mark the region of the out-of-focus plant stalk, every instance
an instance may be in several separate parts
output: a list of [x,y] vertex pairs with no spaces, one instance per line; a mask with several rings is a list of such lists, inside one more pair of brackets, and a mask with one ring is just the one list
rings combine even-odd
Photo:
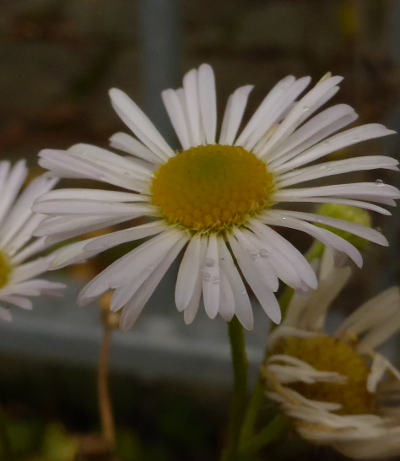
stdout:
[[102,316],[103,334],[100,352],[98,368],[98,398],[99,410],[102,427],[103,437],[109,446],[110,450],[114,450],[115,446],[115,430],[113,413],[109,387],[109,358],[111,334],[113,327],[108,303],[104,303],[103,308]]

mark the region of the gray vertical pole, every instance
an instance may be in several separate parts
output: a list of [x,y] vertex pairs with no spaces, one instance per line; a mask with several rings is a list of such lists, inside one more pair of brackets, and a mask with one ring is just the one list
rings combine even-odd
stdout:
[[176,86],[180,72],[179,45],[180,27],[179,0],[139,0],[139,23],[141,42],[140,47],[141,55],[141,67],[143,98],[143,108],[158,128],[169,138],[171,137],[171,128],[159,95],[163,89]]

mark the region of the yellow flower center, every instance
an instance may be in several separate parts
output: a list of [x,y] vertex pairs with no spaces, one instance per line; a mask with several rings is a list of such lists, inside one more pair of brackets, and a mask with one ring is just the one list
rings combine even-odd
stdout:
[[347,377],[346,383],[327,383],[321,382],[313,384],[295,383],[290,386],[307,398],[315,400],[338,403],[342,405],[341,409],[336,412],[340,414],[364,414],[373,412],[375,402],[373,394],[367,392],[367,380],[369,373],[369,369],[365,361],[350,344],[345,343],[329,336],[306,338],[289,337],[281,340],[274,349],[274,353],[285,354],[295,357],[309,364],[317,370],[322,371],[336,372]]
[[9,280],[9,278],[11,271],[11,266],[9,262],[7,257],[1,252],[0,253],[0,288],[2,288],[6,285]]
[[267,169],[265,162],[243,148],[238,146],[216,145],[205,145],[191,148],[173,157],[155,172],[151,188],[152,198],[152,203],[160,209],[161,213],[169,223],[181,225],[195,232],[222,232],[236,226],[242,226],[248,218],[260,212],[270,203],[274,185],[273,176]]

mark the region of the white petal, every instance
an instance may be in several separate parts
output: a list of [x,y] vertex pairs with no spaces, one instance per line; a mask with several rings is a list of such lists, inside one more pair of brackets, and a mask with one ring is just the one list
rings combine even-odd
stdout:
[[121,119],[148,148],[162,160],[167,160],[175,154],[158,131],[150,120],[133,101],[124,93],[121,90],[113,88],[109,92],[113,108],[117,113]]
[[99,167],[103,173],[111,177],[123,178],[128,181],[145,180],[153,176],[151,165],[138,159],[122,156],[114,153],[106,149],[103,149],[93,145],[83,143],[79,143],[71,146],[67,151],[68,153],[75,157],[91,163]]
[[33,261],[20,265],[14,268],[11,274],[11,278],[10,283],[17,283],[34,277],[48,270],[50,265],[50,257],[43,257]]
[[229,234],[228,239],[234,255],[243,274],[261,305],[264,310],[274,323],[280,323],[281,319],[281,313],[279,305],[274,295],[259,272],[255,267],[250,258],[235,238]]
[[387,289],[369,300],[356,309],[353,313],[346,318],[336,333],[338,335],[348,334],[347,333],[359,335],[372,328],[380,324],[396,313],[399,307],[400,299],[400,292],[399,287],[395,286]]
[[384,246],[388,246],[388,241],[381,233],[369,227],[345,220],[330,217],[317,214],[285,210],[278,210],[281,215],[289,216],[329,226],[349,232],[362,238]]
[[344,104],[339,104],[328,108],[321,112],[304,124],[286,139],[273,149],[265,154],[269,164],[275,168],[285,162],[295,157],[300,153],[312,146],[318,142],[336,132],[349,124],[359,117],[352,107]]
[[[270,91],[265,97],[244,128],[235,143],[235,145],[243,145],[254,131],[271,108],[277,99],[283,95],[286,91],[295,81],[295,77],[289,75],[278,82]],[[264,130],[267,131],[268,127]]]
[[99,165],[90,160],[82,158],[70,151],[62,151],[51,149],[46,149],[39,152],[39,165],[46,169],[49,169],[53,175],[66,178],[86,178],[98,181],[106,182],[119,187],[123,187],[129,190],[144,190],[148,182],[146,178],[142,180],[136,179],[132,176],[127,177],[122,174],[111,171],[103,165]]
[[198,276],[193,294],[188,306],[184,311],[184,320],[185,324],[191,324],[194,320],[199,309],[202,290],[202,280],[200,272]]
[[390,157],[384,156],[363,156],[342,160],[326,162],[300,169],[297,169],[280,176],[276,185],[280,188],[283,188],[295,184],[333,175],[346,173],[354,171],[359,171],[377,169],[386,169],[394,171],[398,171],[397,165],[398,161]]
[[386,199],[396,199],[400,198],[400,193],[398,189],[390,185],[385,184],[378,181],[379,182],[368,182],[344,184],[339,184],[328,186],[302,188],[286,189],[276,192],[273,199],[278,202],[287,200],[285,198],[300,197],[314,197],[333,196],[358,199],[365,199],[380,203],[386,203]]
[[39,252],[43,251],[51,245],[47,245],[45,237],[42,238],[33,240],[33,242],[26,246],[18,253],[11,258],[11,263],[15,265],[21,263],[35,254],[39,253]]
[[25,160],[20,160],[22,161],[17,162],[10,172],[4,184],[4,187],[2,191],[2,198],[0,204],[0,222],[3,221],[10,208],[14,202],[24,182],[28,172]]
[[219,144],[226,145],[232,145],[236,137],[247,103],[249,95],[254,86],[252,85],[246,85],[235,90],[233,94],[229,96],[226,107],[223,119],[219,141]]
[[25,310],[32,310],[33,306],[32,302],[27,298],[19,296],[11,295],[7,295],[9,296],[1,296],[2,301],[8,303],[13,304]]
[[244,230],[234,229],[233,232],[239,243],[246,254],[247,258],[262,277],[262,278],[270,289],[275,292],[279,287],[279,281],[275,272],[269,261],[264,255],[265,250],[262,243],[256,237],[253,233]]
[[183,149],[187,151],[191,145],[189,137],[190,135],[186,120],[185,114],[178,95],[177,92],[171,89],[167,89],[161,93],[164,104],[171,122],[177,135]]
[[93,216],[77,215],[63,215],[61,216],[52,216],[47,218],[41,222],[34,232],[34,235],[41,236],[52,236],[53,242],[68,239],[78,235],[85,234],[92,231],[126,221],[131,220],[130,216],[122,216],[117,217],[108,215]]
[[118,149],[124,152],[138,157],[152,164],[156,164],[156,165],[160,163],[160,158],[156,155],[149,149],[136,139],[132,136],[126,133],[119,132],[112,135],[109,140],[111,147]]
[[215,79],[213,70],[209,64],[203,64],[199,67],[198,74],[198,81],[199,103],[202,124],[207,144],[214,144],[216,135],[217,117],[216,96]]
[[307,233],[313,237],[319,240],[328,247],[333,248],[348,255],[353,260],[357,266],[362,267],[362,257],[359,251],[347,241],[333,233],[325,229],[313,225],[304,221],[288,216],[284,214],[280,214],[278,210],[270,210],[262,216],[263,221],[268,224],[286,227],[299,230]]
[[329,90],[343,79],[342,77],[335,76],[318,83],[304,96],[296,103],[292,109],[279,126],[279,127],[264,147],[263,152],[264,154],[278,144],[282,139],[286,138],[307,118],[319,107],[318,103]]
[[99,252],[101,252],[113,247],[127,242],[134,241],[154,235],[166,230],[166,225],[161,221],[155,221],[119,231],[113,232],[109,234],[93,238],[85,245],[84,250]]
[[250,227],[257,233],[264,236],[266,240],[290,262],[303,282],[308,286],[316,290],[318,284],[316,276],[314,271],[304,256],[287,240],[278,233],[268,226],[266,226],[256,219],[250,221]]
[[220,301],[220,274],[217,237],[213,234],[210,234],[207,247],[205,260],[202,269],[202,276],[203,294],[204,306],[207,314],[212,320],[217,315]]
[[199,235],[194,235],[191,240],[185,252],[178,271],[175,292],[175,301],[178,311],[186,310],[192,298],[204,261],[204,257],[207,246],[207,240]]
[[40,196],[36,201],[37,203],[42,201],[53,200],[62,200],[81,199],[114,202],[139,202],[148,201],[148,197],[141,194],[137,194],[129,192],[123,192],[107,190],[84,188],[65,188],[63,189],[56,189]]
[[31,239],[34,231],[40,223],[45,217],[44,215],[34,214],[30,218],[24,225],[22,229],[13,236],[11,241],[7,243],[7,254],[12,257],[18,251]]
[[[259,242],[259,246],[262,246],[259,256],[267,258],[279,278],[288,285],[296,289],[301,289],[303,285],[303,282],[297,271],[293,266],[291,261],[287,259],[283,252],[279,251],[277,248],[270,244],[269,239],[267,239],[264,233],[259,231],[256,226],[249,224],[248,226],[256,235]],[[261,222],[259,225],[265,227]]]
[[113,202],[98,201],[92,200],[77,199],[75,200],[49,200],[38,202],[32,207],[35,212],[57,215],[76,215],[80,214],[85,215],[106,215],[110,216],[123,215],[139,216],[153,213],[151,206],[144,204],[133,204]]
[[222,318],[227,322],[231,321],[235,312],[235,301],[233,291],[227,277],[223,271],[220,271],[220,277],[221,281],[220,284],[220,302],[219,313]]
[[232,258],[230,253],[222,239],[218,239],[220,262],[220,266],[228,278],[235,300],[235,312],[236,316],[242,325],[248,330],[252,330],[254,322],[252,308],[246,288]]
[[[0,245],[3,247],[12,243],[13,238],[22,228],[24,226],[26,227],[28,222],[32,216],[32,205],[36,198],[48,191],[56,184],[57,180],[46,174],[44,174],[32,181],[24,190],[18,199],[14,203],[9,213],[8,213],[6,221],[1,228],[0,235]],[[38,217],[33,221],[38,222]]]
[[389,211],[381,207],[370,203],[357,200],[346,199],[342,199],[335,197],[301,197],[303,198],[292,196],[290,197],[286,196],[281,202],[294,202],[303,203],[301,202],[310,203],[328,203],[343,204],[357,207],[370,210],[385,215],[392,215]]
[[183,87],[185,96],[186,110],[191,136],[191,142],[193,146],[201,145],[205,140],[200,118],[199,94],[198,81],[198,72],[195,68],[186,73],[183,79]]
[[129,283],[137,277],[145,266],[153,271],[156,262],[174,246],[176,242],[181,240],[183,233],[173,230],[169,230],[147,241],[115,261],[85,286],[79,295],[78,299],[78,303],[82,305],[87,303],[101,294],[110,289],[121,287]]
[[3,160],[4,161],[0,161],[0,192],[4,194],[4,189],[8,175],[9,175],[11,164],[11,163],[12,162]]
[[[273,124],[277,123],[281,116],[299,95],[310,83],[310,77],[304,77],[294,81],[290,77],[279,82],[267,96],[261,104],[239,137],[235,144],[240,145],[251,151],[265,133],[270,129]],[[249,134],[245,136],[247,130]]]
[[386,136],[395,133],[393,130],[390,130],[379,124],[367,124],[344,131],[325,140],[308,150],[302,153],[292,160],[279,167],[276,171],[282,172],[291,170],[300,166],[304,165],[345,147],[370,139]]
[[358,350],[361,352],[368,351],[375,348],[379,347],[383,344],[395,334],[400,330],[400,313],[398,312],[383,323],[375,328],[371,329],[360,342],[358,345]]
[[137,292],[129,304],[123,311],[121,317],[121,329],[126,330],[132,327],[140,314],[143,308],[151,296],[157,286],[169,268],[180,252],[187,241],[187,238],[182,236],[169,251],[165,257],[150,276],[143,284]]

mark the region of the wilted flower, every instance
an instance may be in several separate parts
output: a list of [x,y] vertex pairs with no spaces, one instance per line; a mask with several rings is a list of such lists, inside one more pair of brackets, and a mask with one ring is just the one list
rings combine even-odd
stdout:
[[380,456],[394,456],[400,454],[400,409],[390,405],[390,388],[399,390],[400,372],[383,356],[375,350],[400,329],[400,291],[398,287],[389,288],[354,311],[332,335],[324,331],[327,310],[347,281],[351,272],[350,267],[334,268],[332,253],[326,249],[319,270],[319,288],[308,295],[296,294],[290,303],[285,320],[269,337],[269,356],[263,370],[267,385],[267,396],[280,404],[282,411],[289,416],[300,435],[314,443],[332,446],[347,456],[355,458],[374,458]]

